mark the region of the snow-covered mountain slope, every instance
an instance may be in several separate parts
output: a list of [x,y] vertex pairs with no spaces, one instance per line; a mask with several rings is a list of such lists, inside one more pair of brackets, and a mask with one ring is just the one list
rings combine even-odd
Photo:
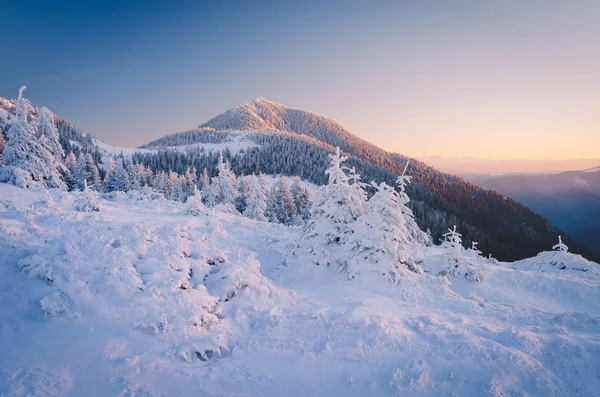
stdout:
[[[411,186],[409,193],[413,200],[412,208],[419,226],[424,230],[430,229],[436,243],[447,229],[456,224],[468,241],[480,241],[482,250],[504,260],[514,260],[534,255],[542,249],[552,244],[557,234],[563,235],[573,250],[593,259],[592,254],[581,245],[570,239],[567,234],[555,228],[545,219],[518,203],[492,191],[478,187],[458,177],[440,172],[419,161],[386,151],[352,134],[333,120],[305,111],[291,108],[260,98],[252,102],[219,115],[199,126],[198,130],[168,135],[143,147],[159,144],[174,146],[179,142],[202,142],[215,139],[221,139],[231,131],[246,131],[249,138],[257,142],[260,147],[248,151],[243,158],[232,158],[232,169],[246,173],[261,171],[274,174],[301,175],[305,179],[317,184],[323,184],[324,161],[319,161],[337,146],[350,158],[350,166],[354,166],[367,182],[373,181],[393,184],[397,175],[403,173],[406,162],[410,161],[409,173],[416,183]],[[277,138],[265,139],[262,130],[268,130]],[[178,158],[178,163],[193,163],[195,156],[189,156],[189,160]],[[147,159],[147,164],[158,163],[158,159]]]
[[481,275],[482,282],[470,282],[457,272],[443,278],[435,274],[453,260],[442,247],[412,246],[413,255],[429,274],[406,273],[397,285],[376,276],[349,281],[329,267],[285,265],[287,247],[299,237],[300,230],[215,211],[195,216],[186,214],[186,205],[166,200],[153,200],[139,192],[111,194],[98,199],[103,211],[90,213],[74,210],[83,193],[25,190],[0,183],[0,396],[46,395],[233,396],[250,395],[273,396],[455,395],[468,396],[595,396],[600,386],[600,278],[597,264],[566,253],[547,253],[512,264],[494,262],[464,250],[464,261]]

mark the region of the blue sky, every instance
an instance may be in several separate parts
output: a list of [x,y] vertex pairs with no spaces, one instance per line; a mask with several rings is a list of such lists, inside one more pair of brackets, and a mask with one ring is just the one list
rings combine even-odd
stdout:
[[15,97],[21,84],[29,86],[25,94],[36,105],[44,105],[72,121],[81,129],[115,145],[129,146],[141,144],[164,134],[189,129],[226,110],[260,97],[334,118],[352,132],[387,149],[411,155],[471,156],[494,158],[574,158],[599,157],[593,147],[600,147],[600,119],[596,116],[600,102],[600,2],[509,1],[495,2],[467,1],[304,1],[300,2],[264,1],[159,2],[155,1],[24,1],[0,4],[0,25],[4,33],[0,66],[0,96]]

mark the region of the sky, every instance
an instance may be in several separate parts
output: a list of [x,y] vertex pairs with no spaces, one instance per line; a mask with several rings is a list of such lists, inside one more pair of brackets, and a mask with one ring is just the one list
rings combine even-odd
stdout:
[[47,107],[109,144],[134,147],[169,133],[190,129],[225,111],[260,97],[332,118],[357,135],[388,150],[412,156],[469,156],[493,159],[567,159],[600,158],[600,1],[441,1],[160,1],[49,1],[7,0],[0,3],[0,55],[0,96],[15,98],[21,85],[28,85],[25,95],[36,105]]

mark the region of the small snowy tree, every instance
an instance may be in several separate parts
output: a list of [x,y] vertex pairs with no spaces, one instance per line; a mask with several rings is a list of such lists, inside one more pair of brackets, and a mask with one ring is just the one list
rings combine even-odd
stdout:
[[130,190],[130,183],[129,176],[123,165],[122,159],[118,157],[116,162],[112,159],[109,160],[109,166],[105,182],[104,189],[107,192],[112,192],[117,191],[126,192]]
[[482,252],[476,247],[478,246],[478,242],[473,241],[471,247],[471,251],[473,251],[478,257]]
[[224,204],[233,207],[238,194],[235,174],[231,170],[229,162],[224,162],[222,154],[220,152],[217,167],[217,175],[211,179],[210,186],[207,193],[207,204],[212,207],[216,206],[218,204]]
[[559,234],[558,239],[558,244],[557,244],[553,246],[553,250],[555,250],[566,253],[567,251],[568,253],[568,247],[562,242],[562,238]]
[[208,215],[209,211],[203,203],[202,200],[202,191],[198,190],[196,186],[194,186],[194,194],[188,198],[186,203],[187,207],[186,213],[195,216],[204,215]]
[[301,181],[300,177],[295,177],[292,185],[290,189],[293,198],[297,213],[300,219],[305,220],[309,218],[310,214],[311,195],[308,190],[304,186]]
[[332,165],[325,171],[329,178],[329,183],[318,188],[311,209],[311,219],[306,223],[301,239],[292,252],[294,256],[301,251],[308,251],[314,263],[318,265],[327,265],[336,264],[342,267],[347,266],[347,260],[349,253],[347,244],[354,233],[357,219],[364,209],[366,201],[366,193],[363,189],[363,185],[360,181],[360,176],[353,170],[341,164],[348,158],[340,155],[340,151],[337,147],[335,153],[330,156]]
[[76,182],[75,175],[77,164],[77,158],[73,152],[69,152],[69,153],[66,157],[65,162],[65,166],[67,170],[65,177],[65,182],[69,191],[76,189]]
[[6,142],[4,135],[4,133],[0,127],[0,165],[2,164],[2,160],[4,149]]
[[443,234],[444,240],[443,246],[452,249],[458,256],[462,247],[463,249],[462,242],[462,235],[456,231],[456,225],[454,225],[453,229],[448,229],[447,233]]
[[246,200],[246,207],[243,213],[246,217],[260,221],[266,221],[265,213],[267,208],[267,199],[259,180],[259,178],[254,175],[250,175],[248,178],[248,188]]
[[352,252],[345,269],[348,277],[353,278],[371,271],[387,277],[391,281],[398,281],[401,273],[406,270],[422,273],[422,269],[413,262],[408,246],[413,240],[411,234],[407,229],[404,215],[398,202],[400,198],[397,191],[385,183],[378,184],[371,182],[376,192],[366,204],[365,212],[359,217],[355,231],[350,243]]
[[81,193],[79,199],[75,203],[75,210],[83,212],[97,212],[101,211],[101,207],[98,203],[95,193],[87,187],[87,182],[88,181],[84,180]]
[[250,176],[241,175],[237,180],[238,194],[236,201],[236,208],[240,213],[244,212],[247,205],[247,199],[249,190]]
[[183,189],[182,178],[178,176],[174,179],[170,199],[174,201],[184,202],[184,194]]
[[399,190],[398,197],[398,203],[404,216],[407,229],[415,242],[428,244],[427,243],[431,241],[430,235],[422,231],[414,220],[414,217],[412,212],[408,205],[410,198],[406,192],[406,188],[412,182],[412,177],[407,175],[406,172],[410,163],[407,161],[404,169],[402,175],[398,176],[397,181],[397,185]]
[[91,154],[82,152],[77,159],[77,163],[75,171],[75,179],[77,188],[83,191],[84,187],[84,182],[86,187],[98,191],[100,191],[102,187],[98,168],[95,163]]

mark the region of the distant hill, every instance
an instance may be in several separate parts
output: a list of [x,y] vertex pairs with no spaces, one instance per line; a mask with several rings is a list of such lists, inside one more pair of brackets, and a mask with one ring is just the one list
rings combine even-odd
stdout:
[[573,170],[580,170],[593,167],[600,165],[600,158],[592,159],[547,160],[528,160],[524,159],[494,160],[471,157],[455,157],[429,156],[427,157],[419,157],[420,160],[433,167],[441,171],[459,175],[467,178],[476,177],[480,175],[485,176],[492,174],[502,175],[532,173],[552,173],[563,172]]
[[[215,136],[220,141],[227,139],[225,134],[245,134],[259,145],[229,156],[235,171],[239,173],[265,172],[298,175],[317,184],[325,183],[323,171],[327,161],[326,153],[338,146],[351,157],[350,164],[354,165],[365,181],[376,180],[394,183],[397,175],[402,173],[407,161],[410,160],[409,173],[415,178],[410,193],[413,200],[412,207],[417,221],[423,230],[429,229],[435,241],[454,223],[465,236],[465,242],[478,241],[483,251],[503,260],[514,260],[534,255],[553,246],[558,234],[564,234],[543,217],[534,213],[523,205],[494,191],[479,187],[457,176],[442,173],[420,161],[398,154],[388,152],[352,134],[333,120],[306,111],[294,109],[260,98],[250,103],[227,111],[202,124],[195,130],[169,135],[145,145],[145,148],[162,149],[156,154],[146,154],[136,159],[151,166],[179,170],[190,165],[198,167],[210,166],[217,158],[202,152],[167,154],[169,147],[198,142],[214,142]],[[587,249],[566,237],[573,250],[589,257],[594,257]]]
[[555,174],[534,174],[499,176],[483,176],[473,177],[473,181],[481,186],[500,192],[526,205],[536,212],[544,216],[585,246],[596,255],[600,257],[600,166],[591,169],[580,171],[571,171]]

